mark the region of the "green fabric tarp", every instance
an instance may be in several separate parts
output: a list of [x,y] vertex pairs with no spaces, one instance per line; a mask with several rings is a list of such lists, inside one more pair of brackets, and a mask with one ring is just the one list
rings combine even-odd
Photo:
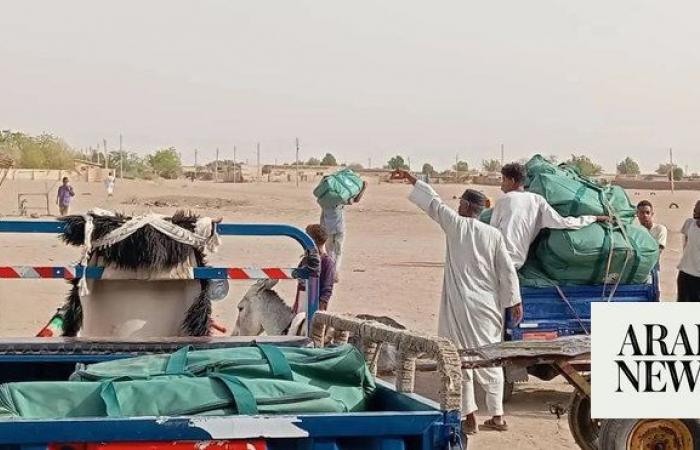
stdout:
[[0,417],[36,418],[169,416],[177,415],[273,414],[338,413],[364,410],[376,386],[361,353],[351,345],[320,349],[296,348],[282,348],[261,345],[254,347],[191,351],[186,348],[170,355],[151,355],[96,364],[76,370],[69,381],[8,383],[0,386]]
[[[575,168],[563,164],[558,166],[553,165],[537,154],[526,165],[528,171],[527,190],[542,195],[553,208],[563,216],[598,215],[611,215],[617,219],[617,225],[596,223],[578,230],[543,230],[530,248],[528,259],[519,272],[521,285],[527,287],[542,287],[556,285],[598,285],[608,283],[638,284],[647,282],[651,271],[658,262],[659,254],[658,244],[646,229],[633,223],[635,209],[624,190],[617,186],[605,187],[594,181],[579,175]],[[478,218],[485,223],[490,223],[492,210],[487,208]]]
[[646,283],[652,270],[658,261],[659,251],[658,244],[645,228],[634,224],[623,224],[619,226],[596,223],[579,230],[545,230],[534,247],[534,255],[540,267],[548,277],[562,285],[573,284],[597,285],[607,283],[636,284]]
[[526,165],[528,173],[527,183],[527,191],[542,195],[553,208],[562,216],[601,215],[615,216],[618,220],[624,223],[631,223],[635,217],[636,211],[635,206],[630,201],[624,189],[618,186],[611,186],[605,187],[594,181],[578,174],[575,168],[564,164],[557,166],[547,161],[539,155],[535,155]]
[[323,178],[313,192],[314,196],[317,198],[317,202],[324,208],[332,208],[342,204],[346,204],[360,193],[363,185],[363,181],[355,172],[350,169],[344,169]]

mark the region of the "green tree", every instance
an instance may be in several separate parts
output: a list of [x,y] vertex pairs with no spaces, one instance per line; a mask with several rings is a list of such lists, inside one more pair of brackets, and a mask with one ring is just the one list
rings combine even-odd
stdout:
[[468,172],[469,170],[469,164],[465,161],[458,161],[454,166],[453,164],[453,169],[457,172]]
[[403,157],[399,155],[397,155],[393,157],[387,162],[387,168],[393,170],[408,170],[409,168],[405,161]]
[[624,175],[639,175],[641,172],[638,163],[630,157],[626,157],[625,159],[620,162],[617,166],[617,173]]
[[[660,164],[656,171],[656,173],[663,175],[667,175],[670,181],[671,165],[672,164],[664,163]],[[684,172],[682,168],[674,165],[673,172],[673,177],[674,181],[681,181],[684,175]]]
[[170,147],[170,148],[158,150],[153,155],[149,155],[147,159],[149,165],[158,176],[168,179],[173,179],[178,177],[182,171],[182,166],[179,154],[174,147]]
[[581,175],[586,176],[594,176],[598,175],[602,173],[602,167],[591,160],[588,156],[584,155],[576,155],[572,154],[570,159],[565,163],[571,166],[576,167]]
[[321,161],[317,158],[313,157],[306,162],[306,165],[311,166],[317,166],[321,165]]
[[488,159],[490,160],[486,160],[482,161],[482,167],[484,171],[489,172],[500,172],[501,168],[501,163],[499,160],[495,159]]
[[122,175],[121,171],[123,168],[123,176],[129,178],[143,178],[149,171],[148,166],[144,158],[133,152],[125,152],[113,151],[109,153],[109,167],[114,170],[114,174],[120,176]]
[[21,168],[42,169],[70,169],[74,167],[73,160],[80,155],[72,149],[62,139],[47,133],[36,136],[27,135],[19,132],[5,131],[0,131],[0,151],[15,160],[17,167]]
[[436,174],[436,172],[434,168],[431,164],[427,163],[423,164],[421,173],[425,175],[432,175]]
[[337,166],[338,164],[335,157],[330,153],[326,153],[320,163],[323,166]]

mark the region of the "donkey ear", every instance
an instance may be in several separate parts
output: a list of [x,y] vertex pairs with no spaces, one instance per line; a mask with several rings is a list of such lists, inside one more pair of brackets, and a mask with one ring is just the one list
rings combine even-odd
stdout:
[[261,279],[263,280],[259,280],[254,284],[253,288],[257,291],[271,290],[273,287],[280,281],[276,279]]

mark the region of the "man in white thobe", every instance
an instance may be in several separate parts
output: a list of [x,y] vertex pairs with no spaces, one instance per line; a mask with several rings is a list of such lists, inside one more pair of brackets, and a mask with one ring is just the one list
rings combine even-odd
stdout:
[[[461,198],[458,212],[447,206],[430,186],[404,171],[397,171],[397,176],[408,180],[415,186],[409,199],[441,226],[446,238],[446,258],[438,330],[439,335],[451,339],[458,348],[474,348],[502,341],[505,310],[510,308],[515,321],[522,319],[522,311],[518,277],[508,253],[502,236],[498,230],[480,222],[477,218],[483,209],[486,199],[482,193],[468,188]],[[463,402],[462,412],[465,416],[463,424],[463,432],[471,434],[477,430],[475,414],[477,407],[475,400],[474,381],[482,388],[485,394],[486,412],[493,417],[486,421],[482,427],[504,431],[508,427],[503,417],[503,372],[501,368],[464,370]]]
[[530,246],[540,231],[545,228],[558,229],[580,229],[597,221],[602,222],[610,219],[606,216],[598,216],[586,215],[579,217],[563,217],[556,212],[541,195],[524,191],[524,185],[527,174],[525,167],[517,162],[505,165],[502,169],[502,177],[501,190],[506,194],[495,203],[490,224],[501,232],[516,270],[523,266],[527,258]]

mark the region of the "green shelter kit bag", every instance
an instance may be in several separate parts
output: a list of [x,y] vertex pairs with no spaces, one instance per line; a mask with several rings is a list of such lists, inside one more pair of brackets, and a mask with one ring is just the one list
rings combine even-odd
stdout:
[[576,168],[563,164],[557,166],[547,161],[539,155],[535,155],[526,165],[528,175],[525,188],[530,192],[542,195],[547,201],[560,215],[577,217],[583,215],[614,215],[620,222],[628,224],[632,222],[636,214],[636,208],[630,201],[624,189],[618,186],[612,186],[604,187],[595,181],[579,175]]
[[[611,224],[596,223],[578,230],[543,230],[530,247],[527,263],[519,270],[521,285],[529,287],[542,287],[555,285],[598,285],[608,283],[635,284],[646,283],[659,258],[659,246],[647,230],[633,222],[636,212],[625,191],[618,186],[602,186],[597,182],[580,175],[574,167],[565,164],[555,165],[536,154],[526,165],[528,174],[526,190],[543,196],[561,216],[610,215],[616,217],[617,223]],[[480,220],[490,224],[492,210],[488,209],[481,214]]]
[[282,348],[266,345],[195,351],[184,348],[172,354],[150,355],[95,364],[75,370],[69,381],[8,383],[0,386],[0,417],[35,418],[167,416],[193,415],[339,413],[365,410],[375,385],[362,354],[352,345],[327,348]]
[[344,169],[323,178],[313,192],[320,206],[327,208],[333,208],[342,204],[347,204],[361,192],[363,184],[363,180],[351,169]]

